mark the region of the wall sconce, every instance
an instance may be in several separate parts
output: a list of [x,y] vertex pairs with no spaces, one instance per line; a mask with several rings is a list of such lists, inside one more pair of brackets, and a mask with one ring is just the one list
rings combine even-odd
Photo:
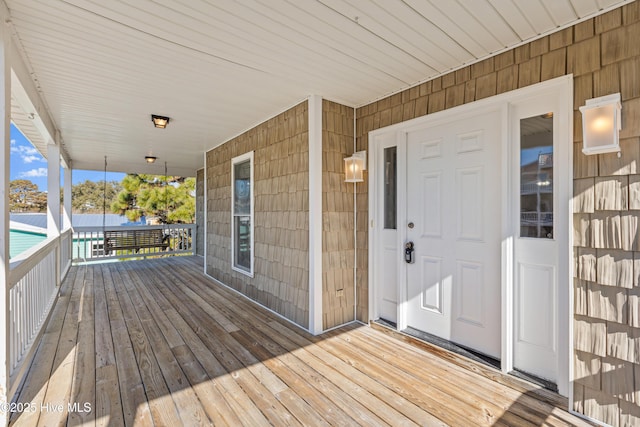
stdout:
[[145,157],[145,161],[150,164],[155,162],[157,158],[154,156],[148,155],[146,156]]
[[164,129],[166,128],[170,120],[170,118],[168,117],[156,115],[152,114],[151,117],[155,127],[157,128]]
[[615,152],[620,152],[619,139],[619,131],[621,128],[621,108],[620,93],[619,93],[592,99],[586,101],[585,105],[579,108],[582,114],[583,130],[583,153],[587,155]]
[[354,152],[351,157],[344,158],[345,164],[345,182],[351,182],[355,183],[364,181],[363,174],[363,170],[366,170],[366,151]]

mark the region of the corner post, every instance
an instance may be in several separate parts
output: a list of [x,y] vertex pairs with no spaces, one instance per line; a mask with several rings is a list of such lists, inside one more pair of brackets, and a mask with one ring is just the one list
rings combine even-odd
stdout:
[[[0,83],[0,133],[0,171],[0,224],[0,294],[0,342],[4,348],[0,352],[0,404],[8,402],[12,398],[9,394],[10,386],[11,363],[10,356],[10,272],[10,248],[9,244],[10,226],[9,212],[10,180],[10,132],[11,110],[11,90],[10,45],[10,36],[8,27],[6,23],[7,13],[6,7],[0,7]],[[0,411],[0,425],[8,425],[9,417],[7,411]]]
[[322,237],[322,149],[322,97],[313,94],[308,101],[308,120],[309,130],[308,134],[309,150],[309,331],[315,335],[320,334],[323,330],[322,300],[323,294]]

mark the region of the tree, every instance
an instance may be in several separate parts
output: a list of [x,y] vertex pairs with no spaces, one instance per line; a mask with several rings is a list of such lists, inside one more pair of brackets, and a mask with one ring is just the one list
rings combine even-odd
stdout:
[[72,187],[72,208],[73,212],[82,213],[103,213],[103,204],[106,200],[106,207],[109,211],[112,204],[116,199],[117,195],[122,189],[121,185],[117,182],[113,181],[106,182],[102,181],[95,182],[87,180],[82,183],[77,184]]
[[118,194],[115,201],[111,205],[112,212],[124,215],[131,221],[137,221],[143,216],[157,216],[161,223],[193,223],[195,216],[195,178],[170,177],[142,174],[127,174],[121,182],[122,189]]
[[37,185],[28,180],[19,179],[11,181],[10,182],[9,200],[11,212],[46,212],[47,206],[47,193],[39,191]]

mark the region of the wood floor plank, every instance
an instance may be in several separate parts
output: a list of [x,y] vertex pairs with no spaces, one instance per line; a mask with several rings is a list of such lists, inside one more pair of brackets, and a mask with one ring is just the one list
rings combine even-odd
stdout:
[[[165,380],[183,424],[188,425],[210,425],[211,423],[200,402],[190,385],[179,364],[176,360],[157,320],[146,303],[151,303],[151,309],[159,309],[152,299],[146,301],[140,294],[139,290],[145,288],[135,270],[128,270],[128,282],[131,286],[128,290],[135,307],[143,328]],[[185,342],[181,339],[173,338],[178,341],[179,346]],[[172,335],[179,335],[176,331]],[[171,329],[164,332],[170,333]]]
[[131,287],[126,270],[118,263],[115,268],[119,271],[120,280],[114,282],[129,336],[143,383],[154,424],[167,425],[181,425],[181,420],[172,398],[152,349],[128,292]]
[[[303,349],[299,349],[292,351],[287,350],[272,339],[273,333],[264,322],[255,322],[254,313],[247,309],[233,311],[227,301],[217,296],[214,299],[219,310],[229,317],[236,315],[234,322],[241,326],[242,331],[252,337],[274,357],[281,358],[284,364],[289,367],[293,367],[304,379],[320,393],[318,397],[322,396],[331,401],[349,417],[342,420],[342,423],[352,424],[352,422],[362,425],[380,425],[384,423],[382,419],[372,413],[387,405],[383,402],[369,402],[368,408],[363,406],[359,399],[355,399],[343,390],[358,387],[354,384],[348,385],[348,379],[342,378],[335,384],[315,369],[321,364],[326,372],[332,372],[331,376],[335,376],[335,371],[318,359],[310,355]],[[216,292],[206,286],[200,289],[203,293],[207,294]],[[402,415],[398,413],[394,420],[396,424],[401,423]],[[190,279],[189,283],[195,286],[203,284]],[[290,341],[286,343],[294,347]],[[335,424],[340,424],[337,419]],[[369,401],[364,397],[365,402]]]
[[[102,280],[100,270],[91,268],[86,271],[84,284],[80,297],[80,303],[78,319],[78,334],[76,348],[76,354],[74,362],[74,372],[69,405],[67,405],[68,415],[68,423],[75,425],[85,425],[90,427],[95,425],[95,392],[96,380],[95,371],[96,367],[94,301],[94,295],[95,283],[94,276],[99,275],[98,280]],[[88,404],[89,410],[85,409]]]
[[[290,351],[300,347],[300,341],[306,350],[311,350],[315,357],[323,363],[317,366],[325,375],[338,383],[342,389],[356,396],[358,401],[365,402],[370,411],[375,411],[376,415],[391,425],[396,425],[407,421],[411,418],[408,414],[412,415],[414,422],[421,424],[426,422],[430,425],[445,425],[427,412],[421,410],[403,399],[398,399],[397,395],[380,390],[371,391],[366,385],[371,385],[370,379],[355,375],[366,384],[362,384],[352,381],[354,372],[346,365],[342,366],[326,352],[321,352],[302,337],[292,332],[289,325],[282,325],[282,330],[278,331],[270,330],[271,333],[277,332],[275,336],[291,334],[294,340],[280,340]],[[246,312],[261,311],[256,306],[250,303],[237,301],[239,305],[243,305],[242,309],[237,311],[239,316]],[[259,328],[272,322],[279,324],[279,320],[271,315],[258,322],[247,329]],[[394,409],[397,407],[404,409],[408,413]],[[382,392],[382,398],[376,395]],[[345,369],[348,375],[342,374]]]
[[[184,297],[184,293],[174,294],[175,288],[159,285],[165,296],[170,300],[192,329],[196,330],[202,340],[226,369],[239,384],[244,391],[258,407],[265,416],[275,425],[300,425],[294,417],[270,391],[267,386],[276,387],[277,392],[282,391],[279,384],[273,384],[272,378],[267,378],[267,374],[261,367],[251,366],[245,366],[227,347],[227,343],[232,345],[232,340],[225,332],[221,332],[221,327],[217,324],[199,307],[184,302],[180,297]],[[270,381],[266,384],[261,383],[256,374]],[[246,349],[236,348],[246,355]],[[149,271],[150,276],[155,274]]]
[[[567,400],[554,394],[447,352],[366,325],[352,324],[315,337],[202,274],[202,257],[176,257],[73,267],[64,283],[17,401],[64,404],[63,410],[13,416],[14,425],[124,425],[129,426],[177,425],[355,425],[475,425],[512,426],[547,425],[551,426],[588,425],[561,409]],[[67,404],[80,400],[92,403],[92,413],[69,412]]]
[[45,397],[40,408],[40,415],[37,426],[45,426],[58,425],[66,422],[68,412],[67,405],[70,400],[77,344],[81,298],[85,284],[85,275],[90,270],[86,268],[78,271],[74,279],[69,302],[65,316],[53,366]]
[[119,273],[108,265],[101,265],[103,278],[111,331],[114,342],[114,355],[116,363],[124,425],[130,427],[134,425],[147,426],[153,425],[151,414],[138,365],[130,362],[136,359],[124,318],[117,295],[113,280],[120,280]]

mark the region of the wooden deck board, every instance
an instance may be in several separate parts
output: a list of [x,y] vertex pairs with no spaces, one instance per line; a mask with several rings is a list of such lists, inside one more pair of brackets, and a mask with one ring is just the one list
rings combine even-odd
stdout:
[[[470,361],[367,326],[354,324],[314,337],[203,275],[199,257],[170,258],[73,267],[61,288],[61,293],[17,401],[34,405],[62,403],[62,409],[13,415],[13,425],[124,425],[128,426],[175,425],[421,425],[536,426],[590,425],[557,407],[564,399]],[[92,409],[87,413],[68,408],[68,402],[81,409],[86,402]]]

